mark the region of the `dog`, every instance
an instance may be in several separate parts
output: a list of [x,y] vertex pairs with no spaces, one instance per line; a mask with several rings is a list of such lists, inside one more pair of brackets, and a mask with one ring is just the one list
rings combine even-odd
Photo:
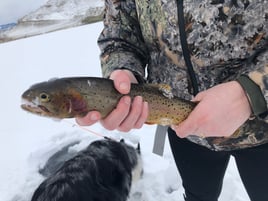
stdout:
[[126,201],[129,195],[132,183],[135,180],[142,175],[142,169],[140,151],[140,146],[136,149],[122,141],[118,142],[110,139],[105,139],[92,142],[86,149],[77,153],[77,155],[63,163],[63,165],[55,172],[42,182],[38,188],[35,191],[32,197],[31,201]]

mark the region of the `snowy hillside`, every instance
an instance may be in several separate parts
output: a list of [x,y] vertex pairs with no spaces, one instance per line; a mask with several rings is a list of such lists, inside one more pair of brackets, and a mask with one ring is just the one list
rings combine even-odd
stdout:
[[[68,143],[81,140],[79,144],[71,148],[79,151],[91,141],[98,139],[98,137],[85,130],[73,125],[73,121],[67,121],[56,122],[50,119],[32,115],[21,110],[20,105],[20,96],[22,92],[34,83],[50,79],[54,77],[77,76],[101,76],[98,57],[99,53],[96,43],[96,39],[102,27],[101,23],[94,24],[38,36],[6,43],[0,44],[0,52],[1,58],[0,62],[1,70],[0,89],[1,93],[0,108],[1,112],[0,143],[0,161],[1,165],[0,172],[0,201],[29,201],[32,194],[35,189],[43,179],[38,173],[38,169],[43,166],[47,159],[54,153]],[[165,148],[164,156],[160,157],[152,154],[152,146],[155,126],[144,126],[142,129],[128,133],[110,132],[105,130],[98,124],[88,128],[89,129],[110,136],[118,137],[122,136],[130,142],[135,142],[140,140],[145,173],[143,178],[133,189],[130,201],[183,201],[181,181],[174,164],[174,162],[167,142]],[[240,179],[233,161],[231,160],[225,177],[223,190],[219,201],[249,201]]]
[[68,28],[92,23],[101,20],[103,11],[104,4],[104,0],[50,0],[36,10],[31,12],[27,14],[23,17],[19,19],[16,26],[11,29],[5,30],[0,31],[0,43],[27,37],[46,33],[54,31]]

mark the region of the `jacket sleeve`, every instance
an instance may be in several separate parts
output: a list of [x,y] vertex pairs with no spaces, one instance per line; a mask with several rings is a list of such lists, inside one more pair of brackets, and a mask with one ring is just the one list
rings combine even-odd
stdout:
[[245,91],[246,93],[252,109],[253,115],[263,118],[267,118],[268,111],[267,107],[268,103],[268,49],[266,46],[268,46],[268,38],[265,38],[266,42],[264,44],[265,46],[263,52],[258,58],[258,61],[256,65],[257,67],[256,69],[240,76],[237,80],[241,85]]
[[143,40],[137,15],[136,10],[135,1],[117,0],[105,0],[104,28],[102,32],[99,37],[98,42],[101,52],[101,60],[102,72],[104,77],[108,77],[115,69],[127,69],[133,72],[136,77],[145,78],[145,69],[147,62],[148,58],[146,46]]

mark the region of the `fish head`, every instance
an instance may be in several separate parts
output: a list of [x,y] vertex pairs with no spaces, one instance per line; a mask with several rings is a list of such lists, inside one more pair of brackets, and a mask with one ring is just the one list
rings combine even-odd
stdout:
[[51,117],[59,119],[66,118],[70,116],[71,110],[71,102],[68,98],[64,93],[64,90],[58,87],[53,86],[52,87],[50,83],[41,83],[32,86],[22,94],[22,101],[21,108],[31,113],[33,113],[42,116]]

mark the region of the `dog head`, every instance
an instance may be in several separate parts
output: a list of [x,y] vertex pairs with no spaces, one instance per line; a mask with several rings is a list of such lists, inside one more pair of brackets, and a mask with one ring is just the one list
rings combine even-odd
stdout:
[[98,140],[93,142],[84,150],[78,152],[76,156],[64,163],[60,169],[45,180],[37,189],[32,197],[32,201],[108,201],[106,200],[115,201],[125,201],[128,197],[132,181],[140,177],[142,172],[140,154],[140,150],[128,145],[123,141],[119,142],[112,140],[107,139],[103,140]]

